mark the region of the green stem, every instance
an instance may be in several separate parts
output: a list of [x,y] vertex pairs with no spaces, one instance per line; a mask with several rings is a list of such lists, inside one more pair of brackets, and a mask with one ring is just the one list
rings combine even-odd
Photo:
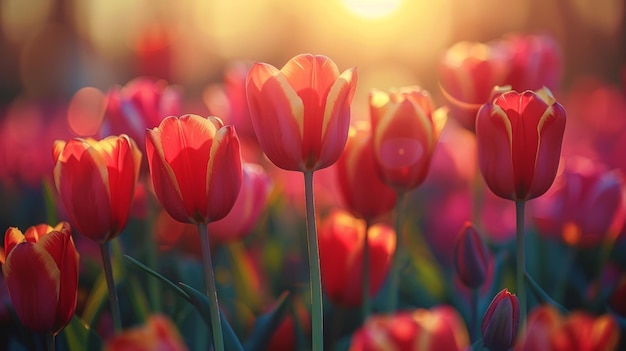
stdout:
[[575,258],[577,253],[577,248],[573,247],[567,247],[567,253],[563,259],[563,263],[560,270],[559,270],[553,294],[555,300],[561,303],[563,303],[569,275],[571,269]]
[[516,274],[517,292],[520,308],[520,321],[519,325],[523,327],[525,325],[527,312],[525,287],[524,283],[525,263],[525,246],[524,223],[525,200],[519,200],[515,202],[516,206],[516,234],[517,256]]
[[48,333],[45,335],[46,339],[46,350],[49,351],[55,351],[56,338],[55,334],[52,333]]
[[310,285],[312,305],[311,317],[312,319],[312,351],[323,351],[323,315],[322,294],[318,244],[315,215],[313,185],[313,171],[304,171],[305,192],[308,250],[310,273]]
[[400,273],[403,267],[404,261],[403,251],[402,215],[402,211],[404,207],[405,193],[398,192],[396,203],[396,221],[395,225],[396,235],[396,245],[393,258],[387,301],[388,302],[387,313],[391,313],[397,309]]
[[363,247],[362,288],[362,317],[364,321],[367,319],[371,311],[371,304],[369,291],[370,283],[370,275],[369,269],[370,265],[369,240],[369,230],[371,225],[369,220],[366,220],[365,229],[365,234]]
[[120,311],[118,298],[115,285],[113,274],[110,243],[108,242],[100,243],[100,247],[103,264],[108,291],[111,311],[114,327],[116,333],[121,331],[122,327]]
[[198,232],[200,237],[203,265],[203,271],[206,288],[206,292],[209,302],[210,315],[213,338],[214,351],[224,351],[224,344],[221,324],[217,294],[212,263],[207,224],[198,224]]
[[474,175],[471,183],[472,201],[471,218],[474,225],[478,230],[478,232],[482,234],[485,231],[481,230],[482,228],[482,217],[481,213],[484,201],[484,182],[480,171],[480,167],[476,163]]

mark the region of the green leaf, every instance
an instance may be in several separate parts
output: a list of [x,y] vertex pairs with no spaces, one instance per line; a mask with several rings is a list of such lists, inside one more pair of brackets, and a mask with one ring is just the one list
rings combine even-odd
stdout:
[[190,302],[190,296],[182,289],[174,283],[160,274],[145,265],[133,258],[127,255],[123,255],[126,261],[132,264],[139,269],[144,272],[157,279],[163,283],[177,293],[186,300]]
[[[188,285],[181,282],[179,285],[189,296],[189,302],[194,305],[209,327],[211,324],[209,302],[207,296]],[[220,319],[224,335],[224,345],[226,350],[243,351],[244,349],[227,320],[220,310]]]
[[246,344],[246,350],[253,351],[259,351],[266,350],[268,344],[275,331],[280,325],[288,311],[288,308],[291,304],[293,300],[290,293],[286,290],[279,298],[277,305],[270,312],[258,317],[255,323],[254,328],[250,337]]
[[546,303],[550,304],[554,306],[563,314],[569,314],[568,310],[560,304],[554,300],[534,281],[526,271],[524,274],[525,279],[529,286],[531,291],[540,303]]

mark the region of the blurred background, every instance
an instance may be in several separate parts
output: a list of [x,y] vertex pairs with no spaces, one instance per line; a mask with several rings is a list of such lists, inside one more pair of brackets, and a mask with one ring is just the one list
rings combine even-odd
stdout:
[[563,88],[567,89],[580,76],[592,76],[610,84],[618,84],[626,55],[625,5],[623,0],[440,0],[300,0],[186,0],[180,1],[126,0],[0,0],[0,188],[4,202],[0,200],[0,226],[26,226],[45,220],[41,185],[43,179],[50,179],[52,168],[50,145],[56,139],[96,134],[103,117],[104,97],[111,86],[120,86],[141,75],[165,80],[181,89],[184,102],[183,113],[209,114],[202,96],[210,85],[222,82],[224,69],[235,61],[264,61],[280,67],[290,58],[299,53],[323,54],[332,58],[342,71],[351,66],[358,66],[359,82],[353,105],[353,120],[367,119],[367,93],[372,88],[386,89],[403,85],[418,84],[430,91],[439,105],[443,103],[438,86],[437,65],[446,49],[461,40],[487,42],[508,33],[549,34],[560,44],[564,59]]

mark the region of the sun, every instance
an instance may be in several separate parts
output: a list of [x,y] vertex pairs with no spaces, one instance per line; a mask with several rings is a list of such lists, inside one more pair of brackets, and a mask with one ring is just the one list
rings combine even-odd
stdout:
[[367,19],[378,19],[386,17],[396,11],[401,5],[403,0],[342,0],[343,5],[352,13],[357,16]]

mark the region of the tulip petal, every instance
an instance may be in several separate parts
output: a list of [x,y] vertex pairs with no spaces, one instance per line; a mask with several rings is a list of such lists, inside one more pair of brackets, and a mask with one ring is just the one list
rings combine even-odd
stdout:
[[53,230],[53,229],[54,228],[47,224],[43,223],[44,224],[40,224],[33,226],[29,227],[24,234],[25,240],[31,242],[35,243],[39,241],[40,238],[48,233]]
[[478,155],[480,168],[488,186],[496,195],[508,199],[515,199],[515,193],[510,190],[515,189],[513,165],[511,155],[511,139],[512,137],[511,124],[506,114],[499,106],[491,104],[486,104],[478,111],[476,122],[476,132],[480,137],[476,138],[478,150]]
[[321,135],[321,149],[319,153],[319,159],[313,169],[323,169],[335,163],[344,150],[348,135],[350,124],[350,106],[355,90],[357,81],[356,70],[354,68],[344,71],[334,83],[326,99]]
[[126,224],[134,193],[134,188],[138,177],[141,159],[141,154],[133,140],[126,135],[118,136],[110,136],[100,141],[93,146],[104,158],[107,168],[108,180],[109,188],[111,189],[110,200],[111,205],[116,207],[110,209],[112,213],[111,235],[116,235],[123,229]]
[[562,140],[565,128],[566,119],[563,107],[560,104],[556,103],[552,105],[542,114],[537,126],[537,133],[539,136],[534,174],[529,192],[529,198],[534,198],[543,194],[550,188],[557,173],[561,151]]
[[72,223],[82,234],[95,240],[102,240],[104,236],[109,235],[111,214],[111,204],[106,161],[98,151],[90,146],[88,142],[80,139],[73,139],[68,142],[57,160],[54,171],[55,183]]
[[304,104],[283,74],[271,65],[256,62],[249,71],[247,79],[247,95],[254,130],[260,145],[265,153],[272,162],[279,167],[288,170],[300,171],[304,169],[302,162],[302,156],[304,128]]
[[[146,150],[152,182],[155,192],[159,201],[171,217],[180,222],[187,223],[192,220],[187,213],[182,197],[180,188],[172,169],[164,157],[162,138],[162,131],[157,128],[146,131]],[[169,120],[176,117],[168,117],[162,123],[171,123]]]
[[10,227],[5,231],[4,241],[4,245],[5,255],[8,256],[14,247],[19,244],[25,241],[25,237],[19,229],[15,227]]
[[59,289],[58,301],[56,310],[57,324],[60,328],[65,326],[69,322],[75,311],[77,301],[78,283],[78,261],[79,257],[77,253],[69,230],[69,226],[65,226],[61,231],[53,231],[42,237],[39,243],[50,255],[55,262],[60,272],[59,279],[61,283]]
[[239,140],[237,137],[234,127],[229,125],[222,128],[218,131],[213,142],[213,146],[210,151],[210,156],[206,171],[206,188],[208,192],[204,198],[205,204],[208,210],[206,212],[211,218],[205,218],[205,222],[210,222],[224,218],[231,210],[236,200],[240,190],[243,176]]
[[45,250],[43,246],[28,242],[25,242],[14,247],[2,268],[13,307],[21,322],[28,328],[36,332],[49,333],[56,331],[55,318],[60,286],[60,272],[54,260]]

